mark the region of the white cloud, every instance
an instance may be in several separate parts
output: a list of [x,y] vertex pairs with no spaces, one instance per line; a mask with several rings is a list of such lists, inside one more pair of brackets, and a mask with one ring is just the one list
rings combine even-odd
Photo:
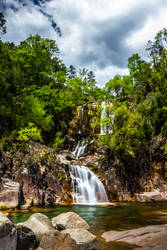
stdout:
[[9,9],[7,13],[8,18],[7,19],[7,33],[4,38],[9,41],[13,41],[16,43],[18,43],[23,40],[27,38],[28,35],[38,33],[45,37],[49,37],[51,36],[50,31],[51,30],[49,22],[46,17],[41,14],[36,8],[32,8],[29,12],[26,8],[22,8],[17,12],[12,11],[14,10]]
[[107,81],[115,74],[125,74],[128,72],[126,67],[128,56],[136,52],[143,53],[146,42],[154,37],[159,30],[167,26],[166,11],[167,13],[167,4],[166,0],[128,0],[124,1],[112,0],[56,0],[46,1],[42,6],[43,10],[52,17],[61,29],[62,37],[59,37],[52,27],[50,20],[40,12],[40,7],[32,4],[30,0],[26,1],[27,7],[19,7],[19,2],[14,0],[6,0],[6,2],[15,4],[20,9],[16,12],[10,9],[6,12],[7,22],[7,33],[4,38],[11,41],[17,42],[24,39],[30,34],[34,34],[38,33],[42,36],[57,40],[63,61],[68,65],[72,64],[78,68],[85,67],[95,72],[99,85],[103,85]]

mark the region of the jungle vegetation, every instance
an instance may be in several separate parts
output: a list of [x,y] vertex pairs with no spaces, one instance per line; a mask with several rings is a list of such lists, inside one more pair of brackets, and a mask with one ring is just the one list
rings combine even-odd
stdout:
[[[27,39],[18,45],[0,40],[0,135],[1,145],[15,141],[24,141],[33,140],[52,145],[59,140],[63,141],[64,136],[68,133],[69,123],[72,119],[77,106],[87,102],[95,102],[104,100],[113,105],[108,105],[109,112],[113,112],[114,116],[113,129],[113,133],[98,137],[100,145],[107,144],[115,155],[124,155],[132,158],[138,156],[143,157],[143,153],[150,155],[150,146],[155,138],[160,138],[163,142],[162,153],[161,157],[167,156],[167,146],[166,142],[167,132],[167,29],[164,29],[156,34],[154,41],[147,42],[146,50],[148,55],[147,59],[143,59],[137,54],[133,54],[128,60],[129,74],[125,76],[117,75],[105,84],[103,90],[97,86],[94,73],[86,69],[81,69],[77,72],[74,66],[66,67],[59,55],[59,51],[56,41],[40,37],[38,34],[34,36],[30,35]],[[1,38],[6,31],[5,22],[2,12],[0,15],[0,26]]]

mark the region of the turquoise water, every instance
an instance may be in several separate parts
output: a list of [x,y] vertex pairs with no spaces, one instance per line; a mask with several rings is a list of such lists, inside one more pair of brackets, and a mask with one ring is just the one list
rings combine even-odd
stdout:
[[132,249],[134,248],[125,244],[111,243],[106,244],[102,238],[100,237],[103,232],[111,230],[124,230],[142,227],[143,226],[152,225],[163,224],[167,223],[167,203],[165,202],[163,203],[142,204],[126,203],[119,203],[114,206],[85,206],[81,205],[57,206],[56,208],[50,209],[33,208],[30,212],[25,213],[11,213],[11,220],[15,223],[22,222],[28,219],[28,217],[34,213],[39,212],[43,213],[49,217],[50,219],[64,212],[73,211],[79,214],[82,218],[86,220],[90,226],[90,231],[95,234],[96,234],[98,238],[103,249],[120,250]]

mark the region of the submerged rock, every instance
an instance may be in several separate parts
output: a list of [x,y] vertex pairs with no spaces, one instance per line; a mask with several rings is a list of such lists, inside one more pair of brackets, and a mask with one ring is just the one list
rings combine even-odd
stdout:
[[64,234],[68,233],[71,237],[71,238],[75,240],[79,249],[80,250],[96,250],[100,249],[100,247],[97,239],[95,235],[92,234],[86,230],[81,228],[74,228],[72,229],[67,229],[60,232],[63,234]]
[[66,212],[68,213],[63,213],[57,216],[52,219],[52,223],[55,228],[59,230],[74,228],[80,228],[89,230],[89,226],[87,222],[80,217],[79,215],[74,212]]
[[[167,231],[167,224],[163,225],[153,225],[136,229],[128,230],[119,232],[117,231],[111,231],[103,233],[102,236],[107,242],[111,241],[124,242],[135,245],[143,247],[145,247],[141,249],[167,249],[167,237],[166,239]],[[153,246],[155,247],[150,247]]]
[[3,250],[16,250],[17,242],[17,232],[15,228],[14,227],[13,223],[4,215],[0,212],[0,249]]

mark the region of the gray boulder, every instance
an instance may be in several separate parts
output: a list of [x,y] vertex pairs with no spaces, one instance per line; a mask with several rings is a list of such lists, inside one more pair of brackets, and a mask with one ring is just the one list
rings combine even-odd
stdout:
[[164,194],[158,191],[154,191],[152,192],[136,193],[134,196],[134,200],[137,202],[152,202],[165,201],[166,199],[166,197],[164,197]]
[[100,249],[100,247],[97,239],[95,235],[92,234],[86,230],[81,228],[75,228],[73,229],[67,229],[60,232],[63,234],[68,234],[72,237],[71,238],[75,240],[79,250],[96,250]]
[[53,226],[51,222],[47,216],[43,214],[39,213],[36,213],[34,214],[26,221],[22,223],[17,224],[19,225],[23,225],[31,229],[34,233],[36,235],[40,238],[47,232],[50,231],[56,231]]
[[[156,249],[156,248],[154,248],[159,245],[159,248],[157,248],[158,249],[167,249],[167,237],[166,239],[167,231],[167,224],[163,224],[165,225],[153,225],[136,229],[128,230],[119,232],[117,231],[111,231],[103,233],[102,236],[107,242],[112,241],[121,242],[125,242],[129,244],[138,245],[136,246],[144,247],[143,249]],[[163,246],[165,248],[160,248]],[[153,247],[151,248],[151,246],[155,246]]]
[[19,183],[11,181],[11,180],[6,178],[2,178],[2,184],[0,194],[0,206],[6,205],[4,206],[8,207],[6,208],[17,207],[19,203],[19,197],[20,187]]
[[4,215],[0,212],[0,249],[3,250],[16,250],[17,242],[17,232],[13,225],[13,223]]
[[18,225],[17,230],[17,250],[33,250],[37,247],[38,247],[39,243],[38,245],[39,241],[37,239],[37,238],[34,233],[31,229],[23,225]]
[[66,212],[68,213],[63,213],[57,216],[52,219],[52,223],[55,228],[59,230],[75,228],[80,228],[84,229],[89,230],[89,226],[87,222],[84,220],[77,214],[73,212]]

